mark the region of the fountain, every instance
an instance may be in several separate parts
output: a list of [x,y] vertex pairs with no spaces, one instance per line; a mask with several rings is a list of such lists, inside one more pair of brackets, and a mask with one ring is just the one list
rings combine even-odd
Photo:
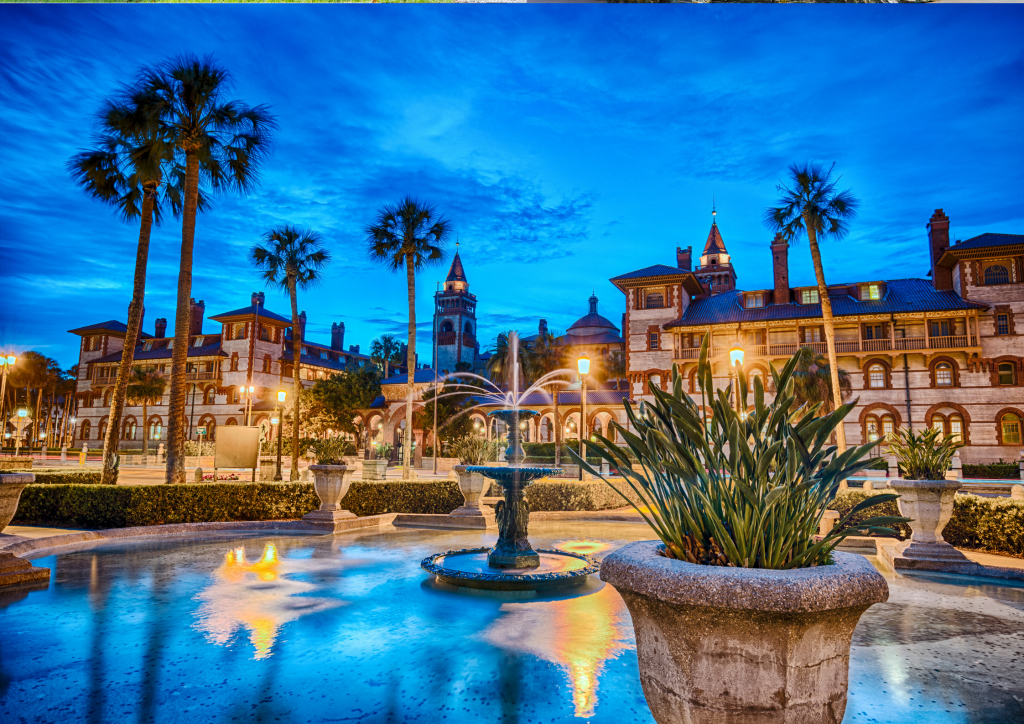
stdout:
[[526,489],[537,479],[562,472],[560,468],[527,467],[523,465],[525,455],[520,440],[520,424],[523,419],[538,415],[535,411],[518,409],[518,336],[511,332],[508,341],[511,373],[512,407],[488,413],[505,423],[508,429],[507,467],[483,466],[469,466],[466,472],[477,473],[500,484],[504,494],[494,510],[500,536],[493,548],[479,548],[445,552],[432,555],[422,561],[421,567],[443,583],[470,588],[498,590],[537,590],[582,585],[590,574],[598,571],[598,564],[587,554],[555,550],[534,550],[528,539],[529,507],[525,497]]

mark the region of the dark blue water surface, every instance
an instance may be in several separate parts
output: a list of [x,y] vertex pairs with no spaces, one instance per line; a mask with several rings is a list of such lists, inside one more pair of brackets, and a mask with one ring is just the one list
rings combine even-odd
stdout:
[[[0,722],[507,722],[653,722],[639,684],[632,624],[619,594],[596,579],[566,596],[469,592],[436,585],[418,566],[432,552],[490,544],[494,534],[392,529],[358,535],[207,535],[198,539],[153,539],[85,546],[34,561],[54,571],[49,588],[0,598]],[[890,579],[891,600],[868,611],[857,629],[851,663],[851,692],[845,722],[1024,722],[1024,588],[940,576]],[[536,522],[530,526],[534,546],[585,551],[602,556],[627,541],[652,537],[646,525]]]

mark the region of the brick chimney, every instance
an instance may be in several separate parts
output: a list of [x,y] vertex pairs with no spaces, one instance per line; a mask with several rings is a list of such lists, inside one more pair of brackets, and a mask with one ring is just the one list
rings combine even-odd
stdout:
[[265,292],[253,292],[251,296],[251,305],[265,306]]
[[676,253],[677,267],[687,271],[692,271],[692,247],[689,246],[684,250],[677,246]]
[[349,348],[349,352],[352,354],[359,354],[360,352],[360,345],[350,345]]
[[338,350],[344,350],[344,345],[343,344],[344,340],[345,326],[343,322],[341,323],[332,323],[331,330],[331,349]]
[[937,263],[942,254],[949,246],[949,219],[944,214],[942,209],[936,209],[927,226],[933,286],[937,291],[953,290],[952,269],[938,267]]
[[546,319],[539,319],[538,330],[539,337],[543,338],[547,335],[548,331],[548,325]]
[[155,320],[155,338],[166,338],[167,318],[159,318]]
[[205,304],[203,300],[196,302],[194,299],[190,299],[190,319],[189,336],[202,334],[203,319],[205,315]]
[[299,313],[299,321],[301,341],[306,341],[306,320],[307,318],[305,310]]
[[783,237],[781,233],[776,233],[775,237],[771,244],[773,263],[774,291],[774,304],[788,304],[790,300],[790,288],[788,274],[788,243]]

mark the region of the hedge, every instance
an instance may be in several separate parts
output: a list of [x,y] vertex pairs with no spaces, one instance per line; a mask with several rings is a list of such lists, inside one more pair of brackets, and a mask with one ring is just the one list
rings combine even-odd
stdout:
[[[989,498],[959,493],[954,498],[953,515],[943,531],[943,538],[949,543],[957,547],[1024,555],[1024,502],[1007,498]],[[839,494],[830,507],[843,515],[856,504],[868,497],[868,493],[850,490]],[[853,520],[858,521],[874,515],[899,515],[895,500],[859,513]],[[904,525],[898,526],[905,536],[909,536],[909,528]],[[873,496],[887,491],[873,491]]]
[[1016,480],[1020,478],[1019,464],[1015,462],[1003,462],[1001,459],[999,462],[986,464],[963,464],[963,478],[994,479],[1012,479]]
[[[527,488],[525,496],[531,511],[588,511],[612,509],[626,506],[627,502],[606,483],[600,480],[580,481],[549,479],[536,482]],[[633,499],[635,495],[623,480],[620,488]]]
[[100,484],[102,475],[100,470],[93,468],[46,468],[30,470],[35,476],[35,484],[53,485],[58,484],[70,484],[91,485]]

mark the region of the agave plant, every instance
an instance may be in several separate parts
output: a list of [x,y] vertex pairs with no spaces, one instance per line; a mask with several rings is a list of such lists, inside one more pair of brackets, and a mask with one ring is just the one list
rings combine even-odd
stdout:
[[394,448],[391,443],[378,443],[373,445],[374,451],[377,459],[389,459]]
[[349,455],[354,455],[356,451],[352,442],[346,439],[339,437],[334,437],[315,441],[312,446],[318,465],[340,465],[344,464],[344,456]]
[[496,460],[500,444],[496,441],[492,441],[473,435],[467,435],[452,442],[448,448],[448,452],[454,457],[458,458],[463,465],[478,465]]
[[957,437],[947,437],[941,440],[942,431],[936,428],[930,428],[915,436],[913,432],[906,429],[900,429],[899,433],[889,443],[889,452],[896,457],[905,479],[916,480],[942,480],[950,466],[950,462],[957,449],[964,446]]
[[[830,563],[833,549],[848,535],[896,536],[888,526],[908,519],[894,516],[873,517],[854,525],[851,519],[861,510],[898,498],[894,494],[871,496],[844,515],[828,535],[816,540],[820,520],[843,480],[867,467],[874,442],[839,453],[830,436],[856,403],[848,403],[819,418],[820,404],[796,406],[793,379],[796,359],[792,357],[780,373],[771,367],[776,399],[767,404],[760,378],[754,378],[753,408],[748,410],[749,389],[741,371],[735,386],[744,414],[733,408],[733,384],[714,395],[707,337],[700,351],[697,377],[704,409],[710,408],[709,419],[685,393],[678,369],[673,369],[671,393],[650,385],[654,403],[625,404],[631,430],[612,423],[643,470],[635,472],[625,451],[600,434],[588,447],[620,471],[639,502],[635,502],[605,478],[608,483],[639,512],[662,540],[665,556],[699,564],[775,569],[802,568]],[[570,450],[575,461],[596,476],[599,472]]]

